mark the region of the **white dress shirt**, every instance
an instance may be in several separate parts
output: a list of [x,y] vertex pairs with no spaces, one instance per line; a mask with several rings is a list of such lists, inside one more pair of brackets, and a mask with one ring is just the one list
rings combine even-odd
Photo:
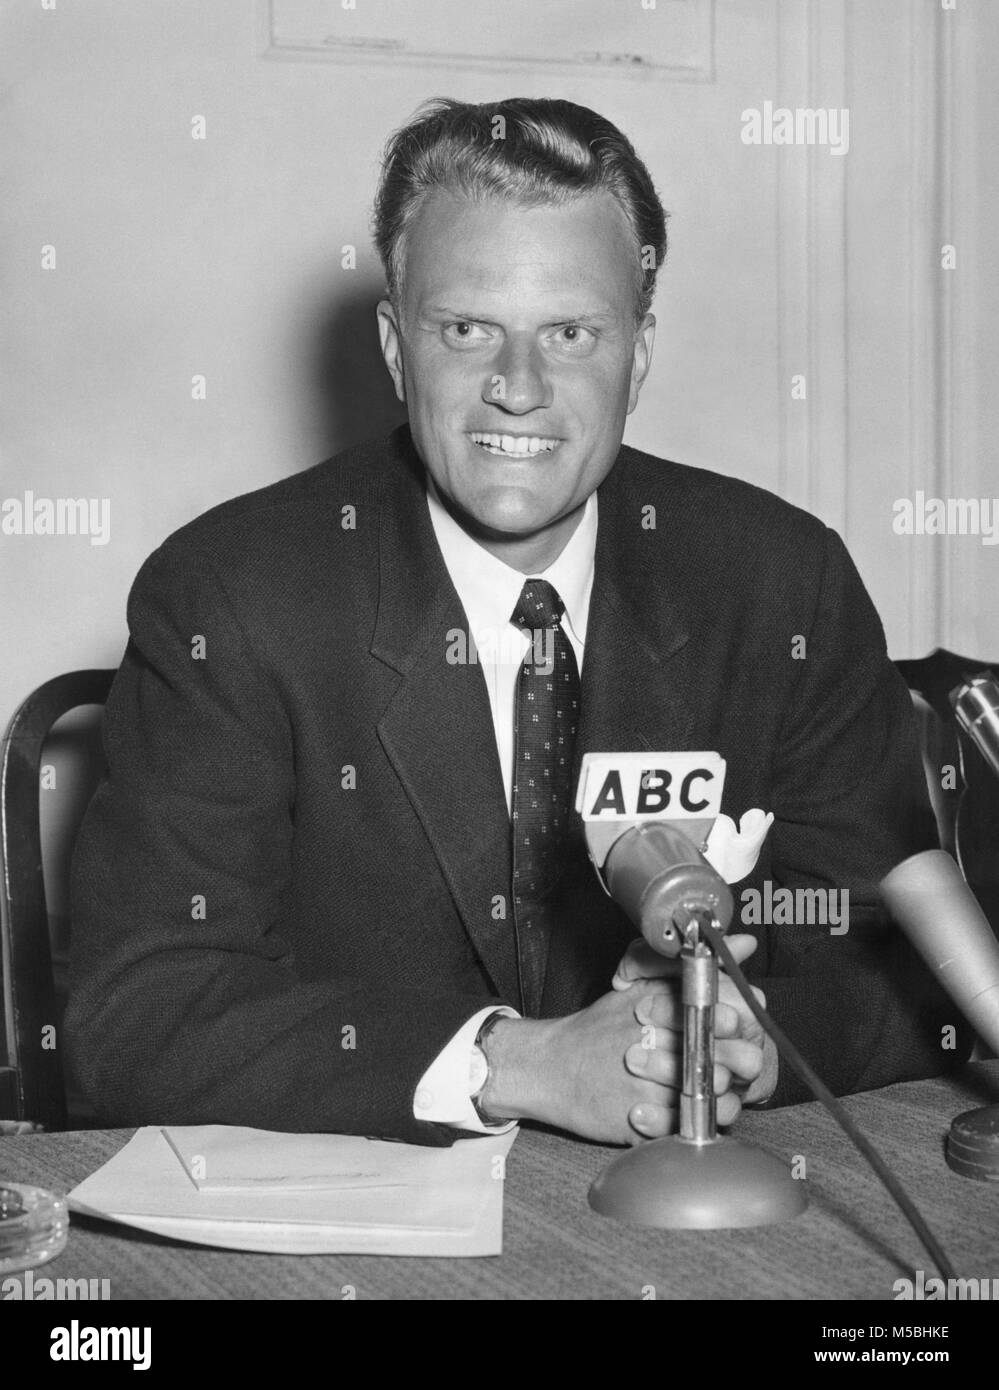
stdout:
[[[544,571],[528,576],[496,558],[463,530],[443,506],[432,480],[427,476],[427,502],[436,539],[468,620],[469,652],[473,650],[485,680],[508,809],[511,814],[514,760],[514,710],[518,675],[531,640],[527,633],[510,621],[527,578],[542,578],[554,586],[566,608],[561,623],[582,671],[588,612],[593,581],[598,512],[596,493],[590,494],[578,525],[558,558]],[[506,1006],[492,1006],[478,1012],[459,1029],[421,1078],[414,1096],[414,1116],[477,1132],[508,1130],[510,1125],[484,1126],[471,1101],[486,1080],[485,1058],[474,1043],[482,1023],[494,1012],[518,1018],[516,1011]]]

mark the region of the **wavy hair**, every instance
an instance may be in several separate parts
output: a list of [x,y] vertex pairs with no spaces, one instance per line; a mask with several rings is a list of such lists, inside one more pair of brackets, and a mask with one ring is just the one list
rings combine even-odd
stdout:
[[585,107],[565,100],[518,98],[476,105],[439,97],[424,104],[409,123],[394,133],[386,146],[374,212],[374,234],[392,300],[398,304],[403,293],[406,230],[429,193],[438,188],[476,199],[506,197],[528,206],[566,203],[589,193],[605,191],[614,196],[628,220],[634,245],[636,318],[643,317],[652,302],[658,270],[666,257],[666,215],[648,172],[627,138],[607,119]]

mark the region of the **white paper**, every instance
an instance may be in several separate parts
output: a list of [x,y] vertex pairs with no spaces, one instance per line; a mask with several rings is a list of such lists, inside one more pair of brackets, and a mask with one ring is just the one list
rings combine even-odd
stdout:
[[69,1194],[69,1208],[188,1241],[240,1249],[289,1253],[372,1253],[452,1256],[498,1254],[502,1245],[503,1166],[517,1131],[460,1140],[449,1148],[430,1148],[347,1136],[285,1134],[220,1126],[180,1127],[141,1129],[119,1153]]
[[[267,1188],[285,1191],[393,1186],[425,1179],[433,1165],[417,1146],[376,1143],[359,1136],[297,1135],[226,1126],[163,1127],[162,1133],[175,1152],[195,1188],[201,1191],[251,1191]],[[448,1172],[454,1162],[448,1150],[432,1150],[443,1155],[442,1171]],[[405,1150],[396,1156],[390,1153],[381,1158],[385,1150]]]

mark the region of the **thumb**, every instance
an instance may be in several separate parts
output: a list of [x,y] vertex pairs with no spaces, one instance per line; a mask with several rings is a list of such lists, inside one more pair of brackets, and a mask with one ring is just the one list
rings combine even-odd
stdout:
[[635,981],[676,975],[680,967],[680,961],[667,958],[657,952],[640,937],[631,942],[619,964],[612,982],[612,989],[623,990],[629,988]]
[[754,953],[758,946],[758,939],[750,934],[737,933],[726,937],[726,943],[736,962],[740,965]]

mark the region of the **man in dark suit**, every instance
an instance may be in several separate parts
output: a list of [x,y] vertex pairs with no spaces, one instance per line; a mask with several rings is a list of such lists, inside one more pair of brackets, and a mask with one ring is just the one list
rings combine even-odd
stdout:
[[[772,810],[775,822],[741,891],[768,884],[850,892],[849,931],[801,922],[736,933],[732,941],[778,1021],[840,1093],[943,1070],[941,1029],[954,1015],[876,908],[875,884],[896,861],[935,842],[907,692],[887,658],[880,623],[840,540],[818,521],[755,487],[622,448],[623,427],[647,373],[655,327],[648,305],[665,248],[665,218],[647,173],[622,135],[596,114],[563,102],[509,101],[485,108],[438,102],[392,140],[379,196],[376,227],[390,290],[378,311],[384,357],[411,422],[391,437],[211,511],[174,535],[144,564],[129,599],[130,642],[105,715],[109,775],[93,801],[76,853],[72,993],[67,1021],[78,1075],[108,1121],[230,1124],[379,1134],[439,1145],[461,1133],[529,1117],[603,1140],[627,1142],[675,1128],[680,1020],[674,984],[627,950],[634,933],[595,879],[568,801],[585,750],[718,750],[729,764],[722,811]],[[726,979],[716,1022],[719,1119],[731,1123],[742,1103],[781,1104],[805,1098]]]

